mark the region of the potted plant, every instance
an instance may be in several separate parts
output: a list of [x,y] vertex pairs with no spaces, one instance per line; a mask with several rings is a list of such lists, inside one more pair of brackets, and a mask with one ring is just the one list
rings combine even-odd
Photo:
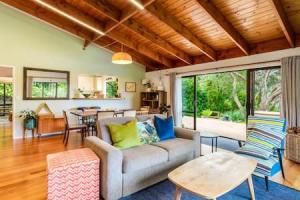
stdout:
[[23,119],[24,121],[24,127],[29,130],[34,130],[32,129],[36,128],[37,122],[36,124],[37,114],[34,112],[36,111],[28,110],[25,110],[21,111],[18,115],[18,117]]
[[159,107],[160,113],[161,113],[165,115],[166,113],[168,117],[170,115],[170,111],[171,107],[170,105],[163,104]]
[[151,92],[152,88],[152,85],[150,81],[151,80],[145,79],[141,81],[143,82],[142,83],[145,88],[147,92]]

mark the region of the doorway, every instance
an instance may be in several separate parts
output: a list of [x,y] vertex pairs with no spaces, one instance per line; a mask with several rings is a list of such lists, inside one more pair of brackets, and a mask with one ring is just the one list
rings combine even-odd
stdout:
[[5,138],[10,137],[11,139],[12,135],[13,111],[13,68],[9,67],[4,67],[0,66],[0,138]]

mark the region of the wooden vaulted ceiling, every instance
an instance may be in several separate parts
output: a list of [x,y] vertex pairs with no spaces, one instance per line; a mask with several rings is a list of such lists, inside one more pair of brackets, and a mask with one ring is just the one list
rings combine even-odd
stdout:
[[2,2],[67,31],[84,39],[83,48],[89,48],[91,42],[115,52],[120,50],[122,43],[126,52],[130,53],[135,61],[146,66],[147,71],[190,65],[249,55],[295,47],[299,46],[300,22],[300,0],[294,0],[135,0],[143,5],[145,9],[140,9],[133,4],[131,0],[40,0],[81,21],[103,32],[102,35],[75,22],[41,5],[35,0],[0,0]]

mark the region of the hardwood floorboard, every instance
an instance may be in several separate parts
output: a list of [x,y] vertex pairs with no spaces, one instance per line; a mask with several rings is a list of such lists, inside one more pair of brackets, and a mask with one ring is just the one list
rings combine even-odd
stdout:
[[[48,154],[73,149],[80,148],[82,147],[80,134],[74,133],[70,135],[69,145],[66,147],[62,144],[62,135],[41,138],[27,139],[20,139],[12,140],[10,136],[4,137],[0,137],[0,200],[34,200],[47,199],[47,183],[46,160],[47,153]],[[276,175],[272,180],[296,189],[300,190],[300,165],[286,160],[285,159],[284,163],[287,180],[283,180],[280,173]],[[208,153],[211,150],[209,146],[203,145],[203,151]],[[0,127],[0,131],[6,130],[6,132],[11,131],[9,126],[5,128]]]

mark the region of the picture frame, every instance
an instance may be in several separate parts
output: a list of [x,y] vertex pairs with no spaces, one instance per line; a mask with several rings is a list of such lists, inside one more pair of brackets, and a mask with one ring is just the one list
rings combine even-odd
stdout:
[[136,92],[136,82],[125,82],[125,92]]

